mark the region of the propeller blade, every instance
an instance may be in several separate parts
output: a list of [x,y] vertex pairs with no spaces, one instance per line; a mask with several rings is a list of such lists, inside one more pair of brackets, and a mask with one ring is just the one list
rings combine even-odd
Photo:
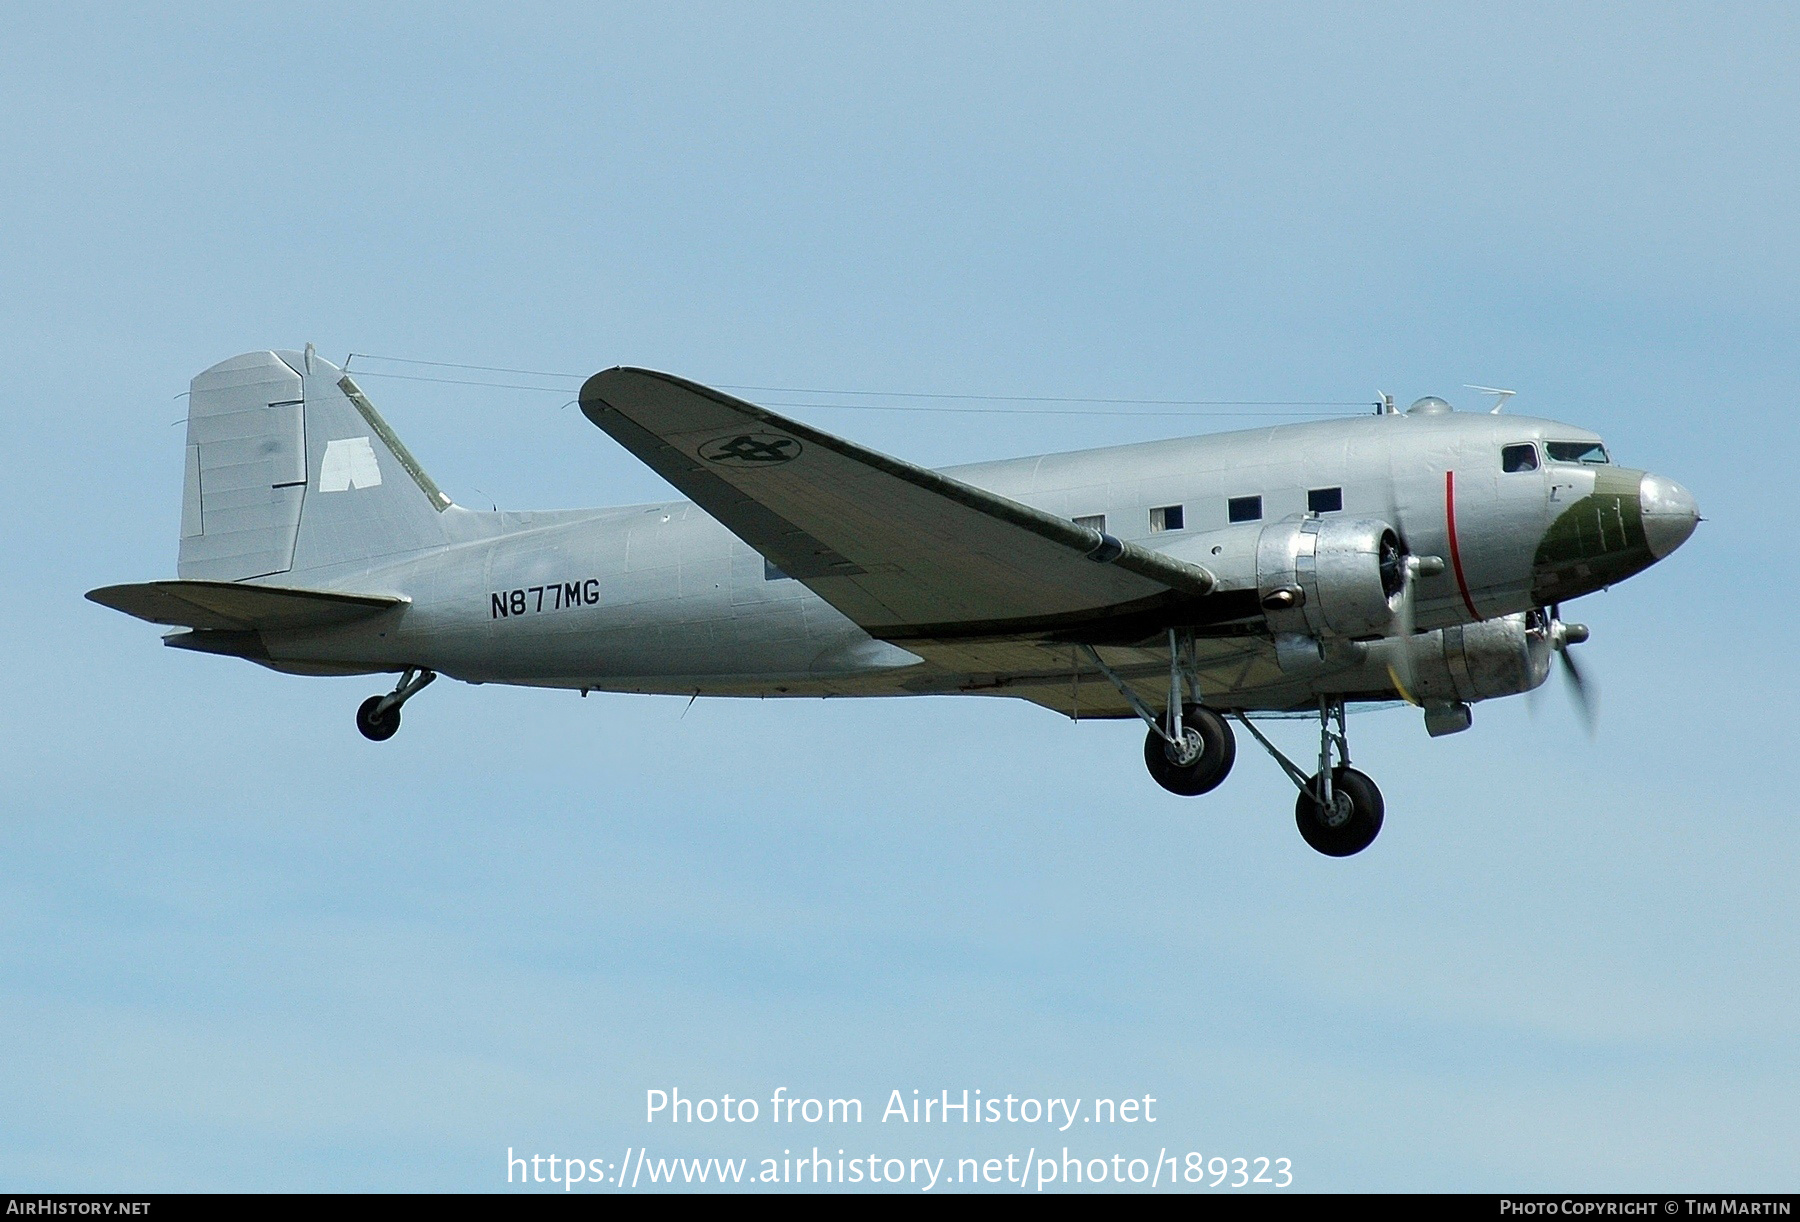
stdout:
[[1416,705],[1420,703],[1413,693],[1417,689],[1413,639],[1416,627],[1415,580],[1420,566],[1416,557],[1406,556],[1403,562],[1402,588],[1396,614],[1398,635],[1397,664],[1389,667],[1389,676],[1400,695],[1408,702]]
[[1585,675],[1565,646],[1559,650],[1566,686],[1591,739],[1597,733],[1598,707],[1598,693],[1596,688]]

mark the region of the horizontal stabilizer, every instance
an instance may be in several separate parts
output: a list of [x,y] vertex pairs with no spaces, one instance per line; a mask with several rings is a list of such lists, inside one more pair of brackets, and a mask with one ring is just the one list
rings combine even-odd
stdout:
[[91,601],[153,623],[207,630],[243,630],[276,631],[326,627],[362,619],[404,604],[405,598],[201,580],[165,580],[103,587],[86,593]]

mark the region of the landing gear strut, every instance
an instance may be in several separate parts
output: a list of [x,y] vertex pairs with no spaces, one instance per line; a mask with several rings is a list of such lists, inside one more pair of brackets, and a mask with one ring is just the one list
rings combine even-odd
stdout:
[[421,668],[408,668],[403,674],[394,691],[386,695],[372,696],[363,702],[356,712],[357,729],[367,738],[373,741],[384,741],[392,737],[399,729],[401,708],[405,702],[437,678],[435,671]]
[[[1211,791],[1225,780],[1235,760],[1235,737],[1225,717],[1201,704],[1190,639],[1184,642],[1172,628],[1168,633],[1170,653],[1169,695],[1166,714],[1159,717],[1116,672],[1106,665],[1092,646],[1084,646],[1089,657],[1149,728],[1144,749],[1146,764],[1153,779],[1167,791],[1183,796],[1197,796]],[[1193,699],[1184,697],[1184,685]]]
[[[1303,838],[1317,851],[1333,857],[1349,857],[1369,847],[1381,829],[1385,809],[1381,793],[1371,778],[1350,766],[1343,699],[1322,696],[1320,703],[1320,747],[1318,771],[1309,778],[1239,712],[1238,720],[1272,756],[1300,791],[1296,804],[1296,823]],[[1334,751],[1339,763],[1331,763]]]

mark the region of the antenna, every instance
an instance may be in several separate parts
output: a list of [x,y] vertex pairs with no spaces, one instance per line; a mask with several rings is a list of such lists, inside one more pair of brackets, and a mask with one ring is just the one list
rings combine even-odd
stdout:
[[1465,384],[1465,388],[1472,389],[1485,394],[1491,394],[1497,396],[1496,402],[1490,414],[1499,414],[1507,400],[1517,394],[1515,390]]

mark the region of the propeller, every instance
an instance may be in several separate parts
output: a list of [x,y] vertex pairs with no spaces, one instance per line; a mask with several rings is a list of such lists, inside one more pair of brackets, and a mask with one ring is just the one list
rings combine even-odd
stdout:
[[1440,575],[1445,569],[1443,558],[1435,556],[1419,556],[1399,552],[1397,546],[1393,557],[1383,556],[1383,570],[1397,567],[1400,586],[1395,615],[1398,640],[1397,665],[1389,665],[1389,676],[1399,694],[1410,704],[1421,704],[1414,693],[1418,688],[1413,650],[1413,639],[1416,633],[1416,582],[1419,577]]
[[[1584,643],[1589,639],[1590,631],[1586,625],[1565,623],[1560,619],[1560,605],[1554,604],[1535,613],[1542,621],[1540,626],[1532,630],[1547,638],[1552,649],[1560,658],[1564,684],[1580,718],[1590,737],[1597,732],[1599,695],[1598,688],[1568,650],[1569,646]],[[1541,705],[1543,688],[1539,687],[1527,693],[1527,707],[1535,718]]]
[[1599,692],[1596,685],[1586,676],[1569,651],[1569,646],[1584,643],[1589,639],[1590,631],[1587,625],[1563,622],[1560,618],[1560,604],[1553,604],[1550,609],[1550,638],[1552,647],[1560,658],[1565,685],[1590,738],[1597,733]]

